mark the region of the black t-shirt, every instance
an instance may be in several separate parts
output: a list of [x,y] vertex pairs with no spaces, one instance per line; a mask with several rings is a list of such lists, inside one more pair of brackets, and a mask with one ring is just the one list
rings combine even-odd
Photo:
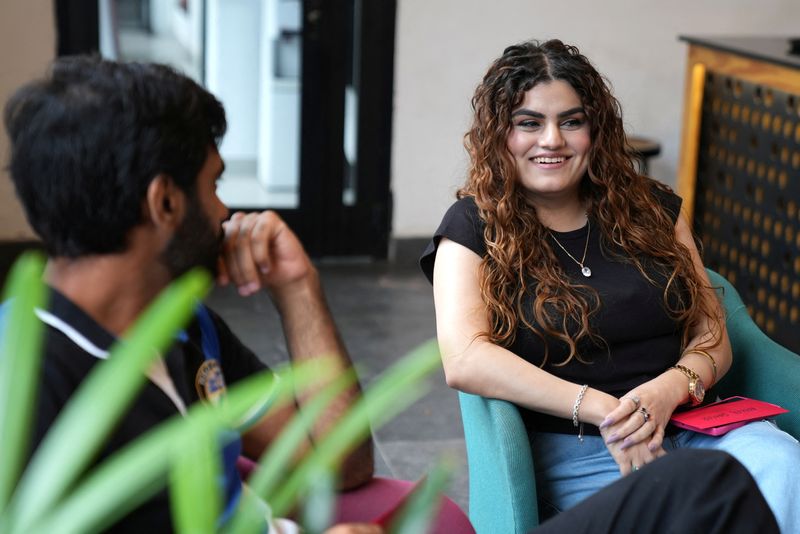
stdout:
[[[38,445],[66,403],[100,359],[86,351],[107,351],[117,339],[58,291],[52,290],[47,312],[78,333],[69,338],[62,329],[46,326],[42,371],[33,441],[34,448]],[[97,463],[165,420],[179,413],[178,408],[162,390],[148,380],[129,410],[120,421],[101,451]],[[199,399],[197,384],[198,372],[205,359],[201,346],[200,326],[194,321],[188,327],[183,341],[177,341],[163,358],[179,396],[187,406]],[[219,317],[212,312],[211,316],[219,341],[222,372],[228,385],[267,368],[254,354],[242,344]],[[114,532],[167,532],[172,530],[168,493],[163,491],[125,517],[110,530]],[[68,447],[80,446],[79,442],[63,446]]]
[[[584,277],[578,264],[553,242],[548,243],[555,253],[565,273],[577,284],[585,284],[595,289],[600,299],[600,309],[591,319],[592,329],[605,341],[606,345],[598,345],[586,340],[577,347],[584,363],[574,358],[566,365],[558,366],[568,355],[567,345],[552,338],[545,338],[549,348],[548,360],[542,368],[554,375],[577,384],[585,384],[618,397],[637,386],[657,376],[676,363],[681,354],[682,328],[667,312],[663,300],[665,277],[654,270],[648,273],[658,284],[653,284],[646,280],[634,265],[614,259],[601,241],[596,222],[592,220],[583,228],[568,232],[552,232],[557,240],[575,257],[581,259],[589,231],[588,247],[584,264],[592,270],[592,277]],[[486,256],[483,224],[473,197],[463,197],[450,207],[420,260],[421,269],[432,283],[436,251],[441,238],[445,237],[468,248],[481,257]],[[540,337],[520,322],[514,342],[506,348],[535,365],[541,366],[545,356],[544,343]],[[571,421],[533,412],[524,408],[520,411],[527,426],[542,431],[573,433],[574,429]],[[653,192],[673,220],[677,221],[681,203],[680,197],[654,188]],[[532,309],[532,297],[527,297],[523,308]],[[586,427],[587,433],[598,433],[596,427]],[[531,313],[527,319],[535,324]]]

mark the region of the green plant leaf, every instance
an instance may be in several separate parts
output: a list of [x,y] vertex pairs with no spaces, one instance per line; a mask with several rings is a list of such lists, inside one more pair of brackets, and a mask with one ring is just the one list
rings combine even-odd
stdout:
[[312,481],[310,474],[326,468],[333,468],[370,432],[370,421],[374,427],[379,427],[420,397],[428,390],[421,381],[441,365],[438,346],[434,339],[423,344],[388,370],[372,385],[366,389],[362,397],[338,423],[323,440],[317,443],[314,449],[289,476],[272,499],[268,501],[275,517],[285,516],[295,503],[298,496],[306,491],[307,485]]
[[271,522],[273,517],[270,509],[266,503],[249,489],[249,486],[244,486],[242,495],[234,517],[235,521],[235,525],[230,521],[219,530],[223,534],[231,534],[233,527],[237,532],[245,534],[263,534],[265,531],[265,526]]
[[220,515],[222,498],[219,484],[221,471],[221,453],[219,443],[220,437],[218,429],[199,424],[194,420],[188,420],[189,429],[179,441],[173,443],[172,457],[173,461],[170,476],[170,501],[172,512],[173,525],[178,533],[213,534],[216,529],[217,521]]
[[[208,274],[195,270],[186,274],[169,286],[140,317],[124,340],[117,343],[107,361],[100,362],[66,405],[37,450],[17,487],[9,508],[12,524],[23,531],[55,504],[69,489],[95,456],[115,424],[130,405],[147,380],[146,371],[158,355],[173,342],[175,334],[188,320],[197,301],[203,297],[210,286]],[[79,443],[78,447],[70,447],[70,455],[63,454],[65,445]]]
[[32,414],[35,404],[41,360],[42,322],[34,315],[34,309],[44,307],[47,292],[41,278],[45,261],[40,254],[28,252],[22,255],[15,263],[9,276],[3,298],[5,305],[3,320],[0,324],[0,433],[4,438],[0,450],[0,516],[5,508],[22,472],[27,457],[30,440]]
[[356,380],[355,373],[345,373],[318,393],[313,399],[304,406],[282,432],[271,446],[258,461],[259,467],[253,474],[248,482],[252,490],[258,495],[263,497],[269,502],[269,498],[281,482],[292,464],[294,455],[303,440],[308,438],[311,427],[333,400]]
[[451,479],[453,469],[453,462],[447,459],[443,459],[437,463],[433,470],[429,473],[425,480],[412,494],[390,525],[389,534],[418,534],[428,532],[432,521],[439,507],[441,495]]
[[[320,391],[311,399],[304,406],[290,422],[267,451],[259,459],[258,466],[248,481],[249,490],[266,502],[281,482],[291,468],[294,456],[301,442],[308,437],[310,428],[332,401],[356,380],[355,373],[344,373]],[[251,509],[242,508],[237,511],[226,532],[241,534],[256,531],[264,523],[263,515]],[[291,379],[282,380],[281,384],[288,394],[305,389],[304,385],[297,380],[300,376],[296,376]]]
[[[79,532],[103,530],[163,488],[170,473],[175,503],[175,525],[182,531],[213,531],[219,508],[217,487],[219,432],[264,412],[253,409],[254,400],[282,402],[291,396],[274,394],[272,377],[252,377],[234,387],[217,407],[193,406],[185,418],[171,419],[127,446],[84,475],[118,418],[123,414],[146,381],[146,371],[156,354],[173,342],[174,335],[191,314],[194,305],[208,287],[208,278],[201,274],[191,272],[165,291],[115,347],[108,361],[99,363],[56,421],[18,483],[5,511],[0,510],[0,532]],[[293,505],[299,495],[321,495],[324,489],[312,487],[321,480],[320,473],[331,473],[337,464],[369,431],[370,421],[378,427],[424,393],[421,380],[440,363],[435,342],[422,347],[385,373],[282,485],[274,498],[284,510]],[[303,412],[290,435],[303,437],[329,401],[350,384],[351,377],[330,384]],[[284,445],[275,450],[263,474],[267,488],[280,482],[280,474],[295,446],[288,437]],[[292,370],[292,387],[300,390],[302,384],[310,384],[320,375],[319,361],[310,367]],[[245,494],[241,507],[262,520],[270,512]],[[18,336],[35,349],[42,335],[27,334]],[[38,363],[31,365],[29,387],[36,387]],[[20,376],[5,373],[5,357],[0,363],[3,376]],[[65,454],[64,444],[79,444]],[[7,419],[1,418],[0,430],[6,429]],[[40,321],[30,321],[34,328],[41,328]],[[37,284],[22,283],[28,289]],[[178,448],[185,456],[175,456]]]
[[[117,452],[88,474],[83,482],[31,529],[24,532],[58,533],[63,534],[103,530],[163,489],[167,481],[167,473],[173,460],[172,450],[175,443],[181,443],[187,423],[210,428],[239,428],[243,420],[251,420],[254,412],[262,413],[270,409],[280,408],[283,403],[291,401],[293,397],[282,392],[293,387],[302,391],[317,380],[320,368],[326,373],[333,369],[333,362],[327,358],[310,365],[302,364],[291,368],[287,367],[279,368],[274,374],[267,371],[242,380],[230,388],[220,404],[213,406],[196,403],[189,408],[186,418],[178,416],[166,421]],[[258,520],[256,532],[263,527],[268,508],[259,499],[244,491],[242,504],[237,510],[250,510]]]
[[253,406],[275,398],[273,390],[274,379],[269,370],[241,381],[229,389],[224,402],[217,406],[196,403],[190,407],[185,418],[178,415],[161,424],[114,454],[90,472],[78,487],[56,506],[49,509],[31,528],[23,532],[57,533],[64,534],[103,530],[163,489],[167,479],[167,474],[181,443],[198,432],[198,428],[214,436],[222,429],[233,428],[251,411]]
[[322,534],[331,524],[335,513],[336,495],[336,473],[331,469],[323,469],[317,472],[308,473],[312,480],[308,485],[308,493],[304,497],[302,519],[303,531],[309,534]]

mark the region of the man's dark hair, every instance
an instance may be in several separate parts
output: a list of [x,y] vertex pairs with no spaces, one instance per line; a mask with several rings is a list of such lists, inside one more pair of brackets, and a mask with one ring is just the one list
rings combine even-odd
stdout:
[[30,224],[41,238],[50,256],[73,258],[86,255],[121,252],[127,247],[126,236],[133,227],[142,222],[142,204],[149,183],[160,173],[167,174],[186,194],[193,195],[196,178],[207,157],[209,147],[218,145],[227,128],[224,109],[214,96],[187,77],[164,65],[114,62],[94,57],[79,56],[57,59],[44,79],[33,82],[16,91],[5,107],[4,120],[11,142],[10,173]]

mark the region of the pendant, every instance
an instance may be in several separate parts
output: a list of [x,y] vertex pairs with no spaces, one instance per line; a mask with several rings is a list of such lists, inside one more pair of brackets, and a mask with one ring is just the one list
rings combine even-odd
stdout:
[[591,269],[585,266],[582,266],[581,273],[582,271],[583,276],[588,277],[586,278],[591,277],[592,274]]

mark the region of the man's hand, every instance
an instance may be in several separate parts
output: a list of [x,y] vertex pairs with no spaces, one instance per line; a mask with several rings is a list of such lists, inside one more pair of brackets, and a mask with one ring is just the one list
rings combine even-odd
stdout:
[[275,296],[290,289],[298,282],[305,280],[314,269],[298,238],[278,215],[273,210],[257,213],[248,213],[238,212],[223,224],[224,234],[224,242],[222,254],[219,261],[218,284],[223,285],[233,282],[241,295],[248,296],[263,288],[267,289]]
[[[295,234],[275,212],[266,211],[259,213],[236,213],[223,224],[224,242],[219,262],[218,284],[225,285],[232,282],[243,296],[251,295],[262,289],[268,290],[280,314],[290,356],[295,363],[316,359],[321,356],[333,356],[338,364],[337,369],[328,376],[321,377],[313,389],[297,399],[301,407],[313,393],[353,368],[325,301],[318,274]],[[245,452],[258,458],[295,414],[293,406],[268,415],[244,436]],[[374,468],[371,439],[367,439],[342,462],[341,487],[346,488],[356,487],[372,478]],[[334,400],[311,429],[311,440],[300,448],[305,450],[311,443],[324,437],[361,395],[359,385],[354,385]]]

